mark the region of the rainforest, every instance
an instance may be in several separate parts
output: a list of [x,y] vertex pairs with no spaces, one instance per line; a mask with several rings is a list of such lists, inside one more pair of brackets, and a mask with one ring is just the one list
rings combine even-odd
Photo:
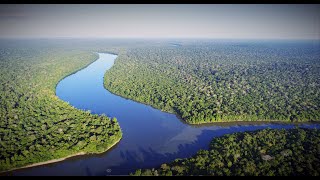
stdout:
[[[170,39],[166,40],[76,39],[69,40],[59,39],[14,40],[2,39],[0,46],[0,94],[1,117],[0,126],[0,169],[3,175],[154,175],[158,176],[177,175],[258,175],[319,175],[319,129],[320,81],[320,41],[235,41]],[[85,165],[73,170],[79,163]]]

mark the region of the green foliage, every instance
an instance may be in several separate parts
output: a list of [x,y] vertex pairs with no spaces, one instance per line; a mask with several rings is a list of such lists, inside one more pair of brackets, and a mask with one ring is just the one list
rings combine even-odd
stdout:
[[188,123],[195,124],[223,121],[283,121],[287,122],[304,121],[319,121],[320,117],[319,107],[320,103],[320,63],[319,46],[306,43],[249,43],[216,43],[200,41],[198,42],[184,42],[183,46],[175,47],[166,45],[127,48],[126,52],[120,53],[114,65],[105,75],[105,80],[104,84],[107,89],[114,93],[133,100],[151,105],[161,110],[176,113]]
[[183,159],[178,159],[168,164],[162,164],[159,169],[154,169],[138,170],[130,175],[159,175],[163,176],[174,175],[196,175],[241,176],[245,175],[256,176],[294,176],[292,175],[316,176],[320,176],[320,130],[316,129],[306,129],[296,128],[288,130],[283,129],[279,130],[265,129],[252,132],[236,133],[222,136],[212,140],[209,150],[200,150],[194,157]]
[[0,50],[0,150],[0,171],[2,171],[35,163],[64,157],[81,152],[89,153],[103,152],[120,139],[122,135],[119,125],[116,121],[111,121],[108,117],[104,116],[93,115],[88,112],[78,110],[67,103],[59,99],[55,94],[55,87],[59,80],[71,73],[82,68],[91,63],[97,58],[97,54],[82,50],[68,48],[63,44],[54,45],[47,42],[42,42],[39,40],[31,43],[22,41],[17,42],[1,43]]

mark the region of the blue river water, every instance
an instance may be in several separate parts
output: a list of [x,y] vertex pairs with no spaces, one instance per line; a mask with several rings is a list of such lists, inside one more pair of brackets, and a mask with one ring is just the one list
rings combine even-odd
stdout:
[[139,168],[145,168],[156,167],[164,163],[169,162],[177,158],[184,158],[192,156],[200,149],[207,149],[212,138],[235,132],[250,131],[267,128],[292,128],[296,126],[311,128],[320,128],[320,124],[302,124],[298,125],[288,124],[269,124],[271,123],[249,124],[242,123],[234,124],[219,124],[196,126],[192,126],[184,123],[173,114],[163,112],[146,105],[129,100],[113,94],[104,88],[103,83],[103,78],[106,71],[112,67],[117,56],[112,54],[103,53],[99,53],[99,59],[85,68],[61,80],[57,86],[56,91],[57,96],[71,105],[79,109],[88,110],[96,114],[105,114],[110,117],[115,117],[117,118],[123,132],[123,138],[118,144],[108,151],[104,153],[96,155],[88,155],[73,157],[60,162],[13,171],[12,175],[78,175],[82,176],[107,175],[127,175]]

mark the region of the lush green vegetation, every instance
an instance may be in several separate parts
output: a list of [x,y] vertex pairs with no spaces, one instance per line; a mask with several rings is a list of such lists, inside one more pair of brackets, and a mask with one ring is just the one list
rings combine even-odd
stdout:
[[305,121],[320,121],[320,51],[319,42],[313,44],[306,42],[210,42],[185,42],[178,46],[174,46],[170,44],[153,46],[128,48],[126,52],[120,53],[113,68],[105,74],[105,87],[113,93],[141,102],[148,104],[165,111],[176,113],[188,123],[196,124],[223,121],[284,121],[288,122]]
[[88,112],[78,110],[58,98],[55,94],[55,87],[59,80],[71,73],[82,68],[96,60],[98,55],[81,49],[77,43],[66,45],[61,41],[54,43],[50,43],[47,41],[9,41],[7,42],[3,40],[0,47],[0,147],[0,171],[2,171],[35,163],[64,157],[81,152],[88,153],[99,153],[104,151],[121,139],[122,133],[116,119],[111,119],[105,116],[92,115]]
[[209,150],[201,150],[193,157],[185,159],[177,159],[173,162],[168,164],[162,164],[160,168],[155,169],[137,170],[133,175],[141,175],[145,176],[150,175],[156,176],[187,175],[207,175],[226,176],[241,175],[259,176],[263,175],[268,176],[278,175],[282,176],[303,175],[320,176],[320,130],[316,129],[305,129],[295,128],[297,129],[284,130],[266,129],[253,132],[235,133],[216,138],[212,140]]

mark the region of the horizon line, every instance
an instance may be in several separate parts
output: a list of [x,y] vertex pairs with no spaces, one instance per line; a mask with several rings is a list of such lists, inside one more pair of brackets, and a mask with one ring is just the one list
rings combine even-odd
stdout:
[[182,39],[195,40],[199,39],[204,40],[313,40],[320,41],[320,37],[318,38],[224,38],[204,37],[0,37],[0,39],[6,39],[25,40],[29,39],[28,40],[32,39],[36,40],[37,39],[130,39],[149,40],[161,40],[178,39]]

